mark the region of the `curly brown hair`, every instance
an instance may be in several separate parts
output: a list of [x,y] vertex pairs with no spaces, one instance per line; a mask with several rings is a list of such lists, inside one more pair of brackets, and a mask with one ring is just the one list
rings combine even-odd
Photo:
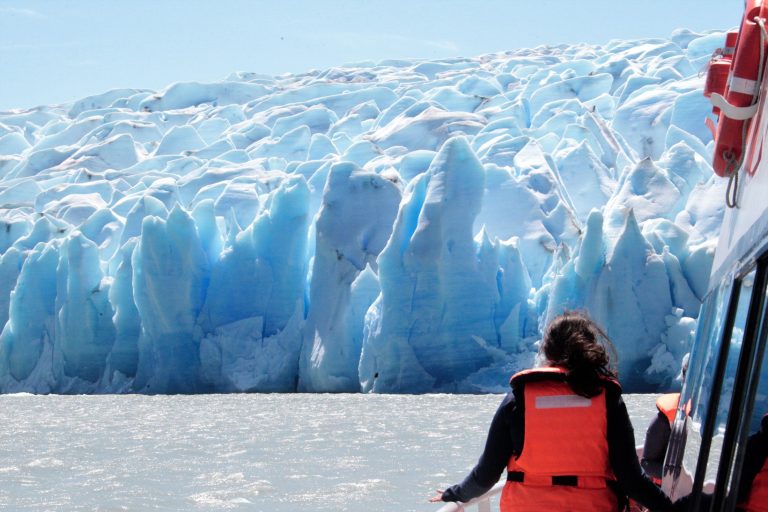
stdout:
[[545,331],[541,346],[541,351],[551,365],[560,367],[566,370],[566,380],[575,393],[587,397],[592,397],[600,394],[605,379],[617,379],[618,375],[612,363],[617,360],[615,348],[603,330],[584,313],[568,311],[550,321]]

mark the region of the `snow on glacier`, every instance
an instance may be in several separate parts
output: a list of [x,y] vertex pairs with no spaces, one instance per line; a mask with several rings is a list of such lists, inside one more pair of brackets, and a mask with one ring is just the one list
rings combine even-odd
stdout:
[[439,61],[391,60],[274,77],[241,72],[215,83],[179,82],[160,91],[117,89],[69,103],[0,113],[0,352],[0,391],[46,393],[292,391],[325,392],[478,392],[503,390],[509,374],[533,363],[543,325],[565,309],[584,309],[602,324],[618,348],[620,379],[629,392],[668,388],[692,340],[723,212],[724,181],[714,177],[709,162],[713,140],[703,121],[710,114],[698,71],[724,39],[724,33],[695,34],[681,29],[667,40],[613,41],[605,45],[549,46]]

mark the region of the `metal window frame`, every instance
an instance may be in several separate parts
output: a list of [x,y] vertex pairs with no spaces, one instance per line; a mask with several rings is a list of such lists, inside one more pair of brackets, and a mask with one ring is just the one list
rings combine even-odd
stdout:
[[[745,450],[739,450],[738,442],[744,439],[741,434],[745,427],[749,429],[749,421],[743,421],[745,417],[751,417],[751,410],[754,404],[754,389],[751,397],[747,395],[753,387],[751,380],[755,363],[754,359],[760,343],[765,337],[765,293],[768,282],[766,274],[766,260],[764,256],[757,264],[754,283],[748,310],[735,377],[732,397],[720,457],[711,510],[721,511],[732,510],[735,506],[736,492],[732,492],[729,499],[728,490],[732,467],[735,474],[740,475],[741,463]],[[732,485],[730,490],[735,491],[739,488]],[[730,503],[731,508],[725,508]]]
[[693,499],[689,510],[699,510],[701,506],[701,498],[704,480],[706,473],[706,464],[709,457],[722,387],[722,381],[725,370],[732,331],[738,306],[740,292],[743,275],[748,274],[748,270],[734,280],[728,303],[728,308],[724,322],[724,327],[720,335],[720,344],[710,397],[705,420],[701,433],[701,444],[697,461],[692,492]]

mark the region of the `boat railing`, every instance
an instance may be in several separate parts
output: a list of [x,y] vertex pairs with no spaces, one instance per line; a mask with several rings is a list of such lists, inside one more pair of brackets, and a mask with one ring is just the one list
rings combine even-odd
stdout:
[[463,512],[469,510],[473,510],[472,507],[476,507],[477,512],[491,512],[491,499],[501,493],[504,486],[505,482],[500,482],[484,494],[465,503],[455,502],[450,502],[441,508],[436,512]]

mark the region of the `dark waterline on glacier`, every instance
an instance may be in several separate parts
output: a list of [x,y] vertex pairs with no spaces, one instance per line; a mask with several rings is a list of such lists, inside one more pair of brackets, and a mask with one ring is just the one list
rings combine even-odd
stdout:
[[[142,395],[60,396],[0,395],[0,447],[0,510],[249,510],[294,512],[298,510],[333,511],[436,511],[439,507],[426,502],[429,493],[461,479],[480,455],[490,419],[502,395],[385,395],[271,394],[259,395],[146,396]],[[655,414],[654,395],[626,395],[639,444],[647,425]]]

